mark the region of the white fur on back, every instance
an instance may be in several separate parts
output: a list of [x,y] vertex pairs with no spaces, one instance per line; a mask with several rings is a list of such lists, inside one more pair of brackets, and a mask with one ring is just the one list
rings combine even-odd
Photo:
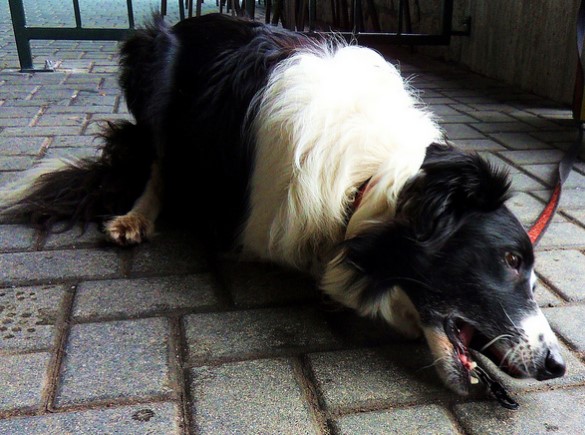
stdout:
[[242,234],[244,250],[259,257],[306,269],[345,237],[346,211],[359,186],[370,177],[374,177],[375,185],[362,200],[362,205],[352,220],[350,227],[357,229],[362,222],[392,216],[397,193],[406,181],[420,169],[427,146],[441,137],[438,129],[427,113],[417,107],[417,102],[406,89],[399,72],[376,52],[362,47],[352,46],[330,47],[325,46],[300,52],[280,64],[271,75],[266,89],[261,98],[254,126],[256,134],[256,154],[250,192],[250,213]]

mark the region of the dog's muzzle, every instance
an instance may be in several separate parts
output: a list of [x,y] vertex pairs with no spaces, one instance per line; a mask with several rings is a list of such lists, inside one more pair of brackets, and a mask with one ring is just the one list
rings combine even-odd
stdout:
[[468,321],[459,317],[447,317],[441,327],[424,327],[426,338],[437,361],[435,366],[446,385],[460,394],[465,395],[469,392],[470,384],[478,383],[477,374],[473,372],[477,366],[472,350],[486,356],[500,369],[511,376],[518,378],[532,378],[542,381],[564,376],[566,369],[566,365],[561,354],[558,342],[541,310],[537,308],[521,321],[506,328],[498,334],[487,335]]

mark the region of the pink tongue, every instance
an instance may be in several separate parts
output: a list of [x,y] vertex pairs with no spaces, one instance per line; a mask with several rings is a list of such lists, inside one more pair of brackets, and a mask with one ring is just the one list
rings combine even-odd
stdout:
[[468,346],[472,338],[474,331],[474,330],[472,326],[468,324],[464,324],[460,329],[460,330],[459,334],[458,334],[461,341],[465,347],[469,347]]

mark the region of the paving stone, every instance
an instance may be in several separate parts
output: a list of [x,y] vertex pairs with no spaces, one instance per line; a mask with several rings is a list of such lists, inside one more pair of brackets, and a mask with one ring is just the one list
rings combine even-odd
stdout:
[[199,433],[278,434],[290,433],[299,434],[318,433],[312,423],[307,404],[293,373],[291,363],[286,360],[257,360],[227,364],[217,367],[202,367],[191,369],[191,392],[193,399],[192,413]]
[[515,173],[512,177],[512,192],[531,192],[541,190],[546,187],[543,183],[535,179],[528,175],[521,173]]
[[39,113],[40,107],[36,107],[18,108],[2,106],[2,108],[0,111],[0,118],[23,118],[29,120],[31,120],[35,115]]
[[468,89],[464,89],[458,86],[450,86],[451,89],[449,89],[448,94],[453,97],[477,97],[478,95],[477,91],[476,90]]
[[81,147],[78,146],[69,148],[63,147],[49,147],[43,159],[53,159],[57,158],[62,159],[97,159],[100,154],[99,150],[95,146],[85,147]]
[[471,96],[469,97],[460,97],[454,98],[457,102],[470,105],[472,106],[477,105],[489,104],[493,101],[490,97],[476,96]]
[[394,434],[453,434],[458,433],[458,429],[453,423],[447,410],[437,405],[429,405],[427,406],[418,406],[402,409],[396,409],[371,412],[366,412],[350,415],[343,416],[335,420],[334,424],[337,430],[340,435],[369,434],[381,433]]
[[31,167],[34,161],[33,156],[14,156],[4,157],[0,156],[0,170],[9,170],[14,171],[19,170],[23,170],[27,169]]
[[[553,186],[556,179],[555,177],[558,172],[558,164],[540,164],[538,165],[524,165],[523,169],[544,182],[547,186]],[[585,176],[575,171],[572,171],[563,185],[565,192],[569,189],[577,189],[585,186]],[[564,199],[561,203],[565,203]]]
[[77,289],[73,310],[73,316],[78,321],[98,318],[133,317],[153,315],[158,313],[173,312],[181,310],[208,309],[217,305],[218,301],[214,293],[212,281],[209,275],[185,275],[156,278],[89,281],[81,283]]
[[432,112],[434,112],[433,107],[436,105],[440,105],[451,104],[456,103],[456,101],[452,99],[447,97],[441,96],[437,93],[435,97],[428,97],[425,95],[421,95],[421,98],[424,103],[430,106],[431,113]]
[[509,114],[518,120],[530,125],[535,130],[558,130],[560,131],[564,128],[562,124],[557,120],[552,121],[523,111],[516,112],[512,112]]
[[104,234],[99,229],[97,224],[91,224],[85,229],[78,227],[72,228],[66,231],[61,231],[65,228],[64,224],[57,223],[52,229],[54,231],[47,235],[44,245],[44,249],[66,248],[75,249],[83,247],[96,247],[105,245],[108,243]]
[[469,110],[482,112],[485,111],[495,111],[505,113],[512,113],[517,111],[518,109],[517,107],[511,104],[503,103],[497,103],[493,102],[478,104],[469,104]]
[[537,256],[536,271],[569,301],[585,301],[585,296],[583,290],[585,287],[585,255],[578,251],[574,250],[550,250],[552,251],[539,252]]
[[458,404],[453,411],[466,432],[472,435],[503,434],[543,434],[547,433],[570,434],[581,433],[585,424],[584,413],[577,411],[585,408],[585,388],[576,389],[529,393],[525,394],[518,398],[521,404],[519,409],[514,411],[504,409],[496,401]]
[[535,290],[535,298],[537,302],[540,307],[552,307],[561,305],[565,302],[555,294],[548,289],[538,280]]
[[447,138],[452,140],[471,139],[486,139],[485,135],[482,133],[465,124],[447,124],[443,126],[443,130],[445,131]]
[[47,353],[30,353],[21,355],[0,355],[0,363],[2,367],[0,371],[0,386],[0,411],[19,409],[29,409],[36,408],[40,405],[41,399],[41,392],[45,385],[45,377],[48,364],[51,355]]
[[[2,146],[0,152],[3,156],[10,155],[25,155],[34,156],[38,155],[47,138],[42,136],[40,137],[7,137],[2,139]],[[3,107],[0,112],[5,109]]]
[[[41,100],[23,99],[12,99],[8,100],[4,100],[3,106],[9,107],[20,108],[28,108],[32,107],[37,108],[43,105],[43,103]],[[24,132],[26,130],[21,127],[14,127],[14,129],[19,129]]]
[[40,117],[35,125],[40,126],[80,126],[84,124],[87,120],[85,114],[69,114],[68,116],[56,115],[45,115],[45,114]]
[[497,133],[491,135],[491,137],[510,149],[517,150],[523,150],[530,149],[530,150],[551,148],[549,145],[531,136],[527,133]]
[[440,117],[447,116],[454,116],[461,115],[461,112],[458,111],[454,109],[448,105],[440,104],[434,104],[431,109],[431,112],[436,115]]
[[39,126],[35,127],[5,127],[0,133],[0,137],[5,136],[7,137],[12,136],[43,136],[66,135],[75,135],[81,133],[81,126]]
[[59,434],[91,435],[100,434],[116,434],[133,435],[156,434],[178,434],[182,433],[179,426],[179,410],[175,404],[168,402],[161,402],[111,408],[104,408],[73,412],[49,414],[38,416],[0,420],[0,435],[19,434],[36,435]]
[[[62,72],[81,73],[88,73],[90,72],[94,62],[90,59],[79,59],[80,55],[77,53],[71,56],[69,56],[60,53],[56,53],[55,60],[58,60],[57,66],[58,70]],[[90,101],[88,98],[83,104],[91,105]]]
[[0,251],[25,250],[31,248],[34,241],[35,230],[33,228],[20,225],[0,225]]
[[474,139],[467,140],[463,139],[461,140],[451,140],[448,142],[456,147],[465,151],[501,151],[506,149],[503,146],[490,139]]
[[545,309],[544,312],[554,330],[561,334],[566,341],[579,352],[585,352],[585,336],[582,334],[585,329],[585,306],[581,305],[569,306]]
[[574,162],[574,169],[578,170],[583,174],[585,174],[585,155],[584,157],[581,153],[581,160],[576,160],[578,161]]
[[[111,95],[104,95],[100,92],[92,92],[85,90],[79,92],[77,96],[74,100],[72,104],[74,105],[87,106],[103,106],[114,105],[117,101],[117,96]],[[115,70],[109,71],[114,73],[117,71],[117,67]],[[71,64],[70,60],[67,64]]]
[[28,119],[24,118],[0,118],[0,128],[5,127],[21,127],[28,126],[30,121]]
[[63,104],[67,105],[76,93],[76,89],[67,88],[66,86],[62,86],[54,87],[45,86],[34,93],[33,99],[40,100],[44,103],[50,103]]
[[507,114],[497,111],[477,111],[470,114],[474,119],[485,122],[513,122],[516,120]]
[[348,350],[334,352],[310,354],[309,360],[314,372],[318,387],[322,394],[327,408],[331,413],[341,409],[358,409],[369,406],[393,406],[414,403],[421,400],[431,400],[439,398],[451,397],[453,394],[442,385],[432,365],[433,361],[429,350],[422,344],[403,343],[403,344],[380,348]]
[[199,273],[207,271],[208,266],[203,253],[203,248],[199,242],[184,232],[160,230],[153,238],[151,242],[140,245],[134,249],[134,253],[132,269],[132,273],[165,275],[172,274]]
[[459,115],[445,116],[441,116],[438,120],[438,121],[440,125],[449,124],[455,124],[468,123],[473,121],[475,120],[467,115],[461,114],[460,114]]
[[557,222],[553,221],[550,225],[539,243],[538,248],[541,249],[563,248],[568,249],[574,248],[585,249],[585,230],[580,226],[573,223],[565,222]]
[[73,325],[67,344],[56,402],[57,406],[101,400],[124,399],[166,395],[170,394],[167,346],[169,330],[168,322],[162,318],[150,318],[145,319]]
[[485,134],[489,134],[491,135],[499,133],[508,132],[525,132],[534,130],[534,127],[525,123],[521,122],[494,122],[490,123],[477,123],[471,124],[472,127]]
[[34,286],[32,287],[20,287],[0,288],[0,351],[16,351],[47,350],[52,348],[54,342],[55,324],[61,308],[66,289],[61,286]]
[[312,307],[288,307],[275,309],[262,309],[217,313],[204,313],[185,316],[185,332],[191,361],[200,364],[210,361],[249,358],[259,356],[268,356],[335,348],[339,347],[339,342],[332,333],[320,312]]
[[[580,210],[585,209],[585,186],[580,186],[579,188],[571,189],[564,189],[562,193],[561,200],[559,206],[560,209],[565,210]],[[550,195],[549,191],[539,191],[534,194],[547,202]]]
[[310,277],[294,271],[287,270],[272,264],[262,263],[224,262],[222,269],[222,274],[236,306],[241,307],[255,307],[272,304],[278,304],[313,300],[321,295],[314,282]]
[[8,253],[0,254],[0,284],[41,281],[48,282],[66,279],[74,279],[78,280],[85,279],[108,278],[116,277],[120,274],[118,257],[115,252],[108,250],[89,250],[81,249],[77,250],[47,251],[19,253]]
[[[81,113],[85,113],[89,114],[100,113],[108,114],[109,113],[114,113],[114,106],[110,105],[100,106],[92,105],[94,106],[57,106],[53,105],[48,107],[44,114],[60,114]],[[58,135],[77,134],[80,132],[77,131],[73,133],[61,132],[53,132],[53,135]]]
[[564,210],[563,212],[571,219],[576,221],[580,223],[580,225],[585,227],[585,210]]
[[80,136],[75,135],[71,136],[55,136],[51,142],[50,147],[53,148],[64,147],[68,148],[79,147],[91,147],[96,148],[102,143],[98,138],[91,136]]
[[513,151],[507,151],[499,153],[503,156],[518,165],[530,164],[553,163],[557,163],[563,158],[563,152],[559,150],[544,149],[535,151],[531,150]]
[[118,114],[92,114],[91,119],[91,123],[98,125],[104,125],[106,121],[115,121],[122,120],[134,122],[132,116],[128,114],[116,113]]
[[[5,185],[6,185],[15,181],[19,178],[19,172],[13,171],[8,171],[4,172],[0,171],[0,188],[1,188]],[[0,217],[0,222],[5,223],[3,222],[7,222],[7,219],[5,218]]]

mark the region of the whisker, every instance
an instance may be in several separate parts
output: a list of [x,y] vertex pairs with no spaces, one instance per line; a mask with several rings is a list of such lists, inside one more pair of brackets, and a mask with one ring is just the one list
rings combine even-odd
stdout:
[[513,336],[509,334],[502,334],[498,336],[491,340],[479,350],[482,352],[486,349],[490,347],[492,345],[497,341],[501,339],[512,338],[513,338]]
[[501,361],[500,362],[499,367],[502,368],[502,367],[506,362],[506,358],[507,360],[511,353],[514,353],[514,348],[510,348],[504,355]]
[[521,328],[519,328],[511,318],[501,303],[500,301],[500,305],[504,313],[512,325],[518,333],[519,335],[523,335],[521,333]]
[[430,364],[422,367],[418,370],[416,371],[421,371],[436,366],[441,360],[445,360],[449,358],[447,356],[443,356],[436,359]]
[[526,373],[530,373],[530,371],[528,367],[528,365],[525,358],[525,353],[524,351],[520,351],[520,354],[523,366],[524,366]]

